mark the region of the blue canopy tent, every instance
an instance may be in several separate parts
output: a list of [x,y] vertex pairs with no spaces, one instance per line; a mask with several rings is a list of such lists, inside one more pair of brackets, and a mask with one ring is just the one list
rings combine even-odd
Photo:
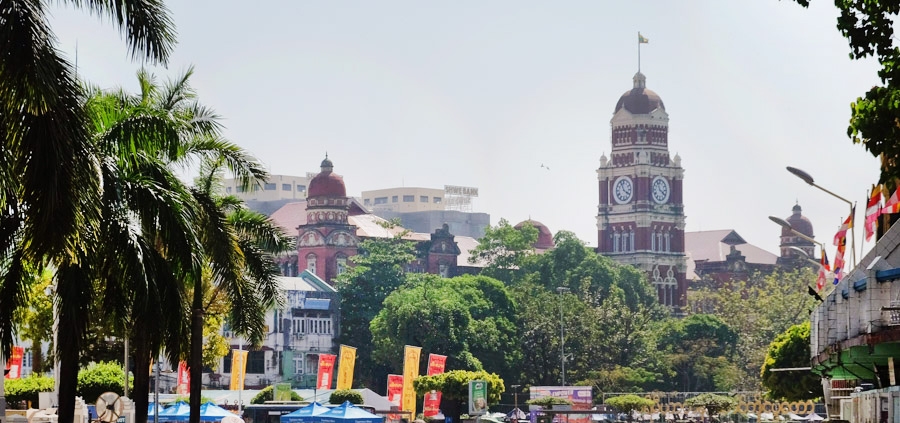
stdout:
[[346,400],[342,405],[331,409],[329,411],[319,415],[314,421],[318,423],[383,423],[384,419],[383,417],[371,413],[361,408],[355,406]]
[[317,402],[314,402],[310,404],[290,413],[280,416],[280,423],[311,423],[317,421],[316,416],[328,412],[330,408],[323,406]]
[[[156,409],[156,403],[152,402],[149,402],[148,407],[148,417],[152,417],[155,415]],[[161,412],[166,408],[163,404],[159,404],[160,413]]]
[[190,405],[183,401],[179,401],[169,406],[159,412],[158,420],[161,422],[176,421],[176,417],[178,414],[187,413],[189,416],[190,410]]
[[[224,418],[229,416],[238,418],[238,416],[231,412],[211,402],[208,402],[201,405],[200,410],[200,420],[206,422],[220,421]],[[182,413],[174,415],[171,421],[182,422],[188,421],[190,417],[190,409],[189,408]]]

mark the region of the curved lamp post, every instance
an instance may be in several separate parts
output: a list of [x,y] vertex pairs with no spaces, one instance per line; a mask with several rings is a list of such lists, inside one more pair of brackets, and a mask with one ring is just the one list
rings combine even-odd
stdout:
[[[819,185],[815,184],[813,177],[808,173],[800,169],[789,166],[785,168],[793,174],[808,184],[819,189],[840,200],[848,204],[852,215],[854,207],[854,204],[850,201]],[[855,225],[851,224],[851,246],[853,263],[854,269],[857,264],[855,246]],[[853,216],[853,217],[855,221],[855,216]]]

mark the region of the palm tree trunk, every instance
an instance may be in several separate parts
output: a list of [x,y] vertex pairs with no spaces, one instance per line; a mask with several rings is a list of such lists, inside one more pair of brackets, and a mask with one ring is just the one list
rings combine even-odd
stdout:
[[201,390],[202,386],[202,356],[203,334],[203,292],[202,285],[199,281],[194,285],[192,308],[191,348],[190,361],[190,373],[191,377],[190,384],[190,418],[189,423],[200,423]]
[[43,364],[42,343],[42,339],[33,339],[32,342],[31,353],[32,351],[32,373],[44,373]]
[[[78,346],[72,343],[62,342],[59,348],[59,382],[58,403],[59,407],[57,412],[58,416],[58,423],[73,423],[76,393],[78,378],[79,362],[78,364],[79,350]],[[93,399],[85,398],[85,401],[90,403]]]
[[[142,423],[146,422],[148,417],[150,373],[151,349],[149,345],[149,340],[145,331],[136,330],[132,333],[132,337],[134,345],[134,386],[132,392],[132,396],[135,406],[135,423]],[[136,327],[141,327],[141,325],[136,325]]]

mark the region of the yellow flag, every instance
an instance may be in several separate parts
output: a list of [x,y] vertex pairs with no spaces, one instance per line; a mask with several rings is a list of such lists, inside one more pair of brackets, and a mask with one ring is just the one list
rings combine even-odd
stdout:
[[402,411],[410,411],[413,419],[416,415],[416,395],[413,386],[413,380],[419,376],[419,367],[421,348],[406,345],[404,353],[403,388],[401,406]]
[[232,364],[231,371],[230,390],[244,390],[244,385],[248,351],[238,350],[233,350]]
[[345,345],[340,345],[340,351],[338,375],[336,389],[351,389],[352,387],[355,363],[356,355],[356,348]]

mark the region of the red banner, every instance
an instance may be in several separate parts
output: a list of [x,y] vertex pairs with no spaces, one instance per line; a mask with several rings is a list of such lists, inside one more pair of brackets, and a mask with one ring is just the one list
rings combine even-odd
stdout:
[[[441,392],[437,391],[432,391],[425,394],[423,401],[423,415],[426,417],[431,417],[436,415],[440,412]],[[431,376],[443,373],[445,369],[446,361],[447,357],[442,355],[433,354],[429,354],[427,375]]]
[[320,354],[319,361],[317,379],[317,389],[331,389],[332,377],[334,373],[334,368],[336,359],[336,355],[330,354]]
[[178,372],[176,394],[181,395],[189,395],[190,391],[190,373],[189,368],[186,362],[182,361],[179,363]]
[[9,371],[4,378],[8,379],[18,379],[22,377],[22,369],[24,353],[24,348],[19,346],[13,346],[11,356],[7,362],[6,367]]
[[388,377],[387,398],[391,403],[399,408],[401,404],[403,385],[403,375],[389,374]]

